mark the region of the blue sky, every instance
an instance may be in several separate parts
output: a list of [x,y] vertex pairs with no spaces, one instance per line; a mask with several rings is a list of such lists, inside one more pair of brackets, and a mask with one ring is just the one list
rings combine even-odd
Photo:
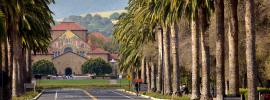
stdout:
[[67,17],[71,15],[79,15],[88,13],[101,12],[105,11],[120,10],[126,8],[128,4],[128,0],[55,0],[56,3],[50,5],[51,10],[53,11],[55,15],[54,18],[57,19],[63,18]]

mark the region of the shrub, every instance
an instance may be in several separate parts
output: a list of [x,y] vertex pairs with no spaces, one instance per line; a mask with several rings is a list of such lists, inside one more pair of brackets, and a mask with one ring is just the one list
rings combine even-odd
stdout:
[[89,73],[96,73],[97,75],[101,75],[108,74],[112,73],[112,69],[110,64],[105,61],[101,58],[96,58],[98,59],[91,59],[85,62],[82,66],[82,71],[84,74]]
[[47,60],[41,60],[37,61],[37,62],[33,64],[32,68],[32,72],[35,76],[37,74],[46,75],[55,75],[57,73],[56,68],[55,68],[53,63]]
[[[264,93],[270,93],[270,88],[257,88],[257,92]],[[240,94],[244,95],[245,97],[246,99],[248,95],[248,90],[245,88],[241,88],[240,90]]]

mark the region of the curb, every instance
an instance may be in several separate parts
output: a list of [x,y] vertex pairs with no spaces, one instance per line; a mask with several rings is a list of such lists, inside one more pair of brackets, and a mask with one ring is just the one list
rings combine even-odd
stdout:
[[32,100],[36,100],[43,94],[44,90],[42,90],[37,96],[32,99]]
[[[162,99],[156,98],[149,96],[141,94],[139,94],[139,96],[153,100],[169,100],[167,99]],[[122,89],[117,89],[117,90],[131,94],[136,95],[136,93],[134,92],[129,91]]]

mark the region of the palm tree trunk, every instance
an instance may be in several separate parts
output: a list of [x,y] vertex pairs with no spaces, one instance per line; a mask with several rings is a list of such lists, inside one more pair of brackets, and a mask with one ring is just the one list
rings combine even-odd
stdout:
[[151,92],[151,66],[149,66],[149,61],[147,60],[146,66],[147,80],[147,85],[148,89],[147,87],[148,90],[146,91]]
[[3,71],[5,70],[3,69],[4,67],[3,68],[4,60],[3,62],[4,56],[2,55],[4,55],[3,51],[4,53],[3,49],[4,51],[3,45],[4,47],[4,44],[2,40],[0,40],[0,51],[1,49],[0,56],[1,56],[0,60],[1,64],[0,67],[0,71],[4,70]]
[[176,23],[173,23],[171,26],[171,39],[172,37],[171,42],[172,51],[173,67],[173,86],[172,84],[173,90],[173,95],[177,95],[176,96],[180,95],[180,86],[179,83],[180,85],[179,81],[180,79],[179,75],[180,77],[179,73],[180,75],[179,66],[179,42],[178,33],[179,35],[178,31],[179,32],[177,27],[178,27]]
[[160,93],[161,93],[163,85],[163,80],[162,82],[163,78],[163,52],[164,54],[163,49],[163,39],[162,30],[160,26],[159,26],[157,30],[158,44],[158,54],[159,52],[158,61],[158,67],[157,71],[158,75],[157,76],[157,92]]
[[199,75],[199,23],[196,15],[195,19],[192,19],[191,22],[191,26],[192,42],[192,92],[191,99],[194,100],[198,100],[200,97],[200,92]]
[[239,75],[238,58],[238,20],[237,9],[238,1],[236,0],[229,0],[229,9],[230,21],[228,34],[229,48],[229,82],[229,91],[231,95],[235,96],[239,96]]
[[248,99],[251,100],[256,100],[258,99],[257,90],[257,82],[256,78],[257,74],[256,59],[256,53],[255,48],[256,50],[255,41],[256,41],[255,28],[254,10],[254,0],[246,0],[246,4],[245,19],[246,37],[246,57],[247,69],[248,87]]
[[172,93],[171,75],[170,72],[171,74],[170,61],[170,31],[166,29],[170,29],[166,27],[164,28],[163,29],[163,44],[164,48],[163,46],[164,50],[164,72],[165,70],[164,74],[164,78],[165,92],[166,95],[171,95]]
[[12,63],[12,66],[10,67],[14,68],[12,70],[12,95],[13,97],[18,96],[18,95],[17,91],[18,93],[17,86],[17,77],[18,79],[17,75],[17,71],[16,60],[15,55],[14,52],[17,52],[13,49],[16,47],[16,42],[15,44],[15,46],[13,42],[15,42],[14,40],[11,40],[11,44],[9,45],[12,45],[13,48],[11,48],[12,50],[12,55],[13,55],[15,56],[11,56],[13,57],[10,59],[13,59],[11,63]]
[[13,57],[12,49],[12,45],[10,45],[8,37],[6,40],[5,38],[5,70],[7,71],[8,77],[8,84],[5,90],[6,95],[5,96],[5,100],[10,100],[12,96],[12,71],[13,73],[12,63],[10,63],[14,60],[12,59]]
[[[12,68],[13,66],[12,81],[12,96],[18,96],[19,93],[21,93],[17,90],[19,89],[18,84],[20,82],[18,75],[18,71],[19,73],[18,69],[19,69],[21,64],[20,62],[20,58],[22,55],[22,47],[21,38],[20,38],[18,33],[17,32],[18,28],[17,24],[13,24],[16,26],[12,26],[11,36],[11,40],[13,41],[10,42],[12,46],[13,59],[12,64],[13,62]],[[16,20],[15,23],[17,23]]]
[[216,24],[216,30],[217,28],[216,37],[216,80],[217,92],[217,96],[216,98],[220,100],[223,100],[223,97],[225,93],[225,83],[224,68],[225,64],[224,59],[225,56],[224,51],[224,37],[225,39],[224,32],[224,1],[222,0],[215,0],[215,4]]
[[143,81],[143,83],[146,83],[146,68],[145,57],[143,57],[141,63],[141,78]]
[[199,14],[201,14],[200,17],[200,25],[201,44],[202,67],[202,85],[201,100],[209,100],[210,98],[209,77],[210,68],[209,67],[210,63],[209,65],[209,50],[208,41],[209,37],[208,39],[208,34],[206,32],[207,26],[207,22],[205,12],[206,14],[205,9],[201,8],[199,10]]
[[27,74],[26,71],[26,67],[27,69],[26,64],[26,58],[25,60],[26,56],[26,49],[24,48],[20,49],[23,51],[21,51],[22,55],[21,53],[22,56],[19,57],[19,61],[20,67],[18,71],[19,71],[18,75],[20,76],[18,76],[20,79],[19,87],[20,86],[19,88],[20,92],[21,93],[23,94],[25,92],[24,89],[24,84],[26,81]]
[[3,65],[2,67],[3,61],[3,55],[2,50],[3,52],[2,48],[3,50],[3,44],[1,39],[0,42],[0,48],[1,52],[0,53],[1,56],[0,61],[1,62],[0,69],[0,74],[1,78],[0,76],[1,81],[0,85],[1,83],[0,90],[0,100],[3,100],[3,95],[4,87],[3,84],[4,86],[3,82],[4,78],[3,80],[4,76],[3,73],[4,75]]
[[152,61],[150,62],[151,72],[151,92],[156,92],[156,67]]
[[4,86],[3,89],[3,98],[0,99],[6,100],[10,100],[11,98],[11,90],[10,92],[11,88],[10,89],[11,85],[11,80],[9,75],[8,74],[9,72],[8,59],[9,61],[8,56],[8,52],[9,54],[8,50],[7,39],[4,39],[2,45],[2,51],[1,49],[2,57],[2,68],[3,66],[2,70],[8,75],[6,75],[7,77],[5,78],[5,82],[8,84]]
[[32,66],[32,62],[31,59],[32,61],[31,57],[32,59],[31,54],[31,50],[29,49],[27,49],[26,53],[27,53],[26,57],[26,61],[27,73],[26,83],[31,83],[32,79],[32,67],[31,64]]

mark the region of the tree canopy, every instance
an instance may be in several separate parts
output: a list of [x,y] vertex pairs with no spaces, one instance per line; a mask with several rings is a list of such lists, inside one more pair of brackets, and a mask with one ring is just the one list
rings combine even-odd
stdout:
[[101,58],[96,58],[98,59],[91,59],[85,62],[82,66],[82,71],[84,74],[89,73],[96,73],[97,75],[101,75],[108,74],[112,73],[112,70],[111,65]]
[[33,69],[32,70],[33,74],[49,75],[55,75],[57,73],[56,68],[55,68],[53,63],[47,60],[41,60],[37,61],[37,62],[33,64]]

